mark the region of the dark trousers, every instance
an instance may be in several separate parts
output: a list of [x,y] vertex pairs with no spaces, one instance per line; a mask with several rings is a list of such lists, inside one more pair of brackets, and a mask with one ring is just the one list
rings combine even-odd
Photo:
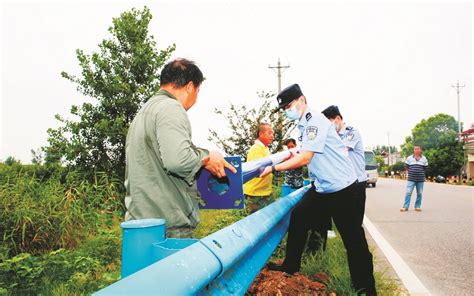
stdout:
[[[313,252],[318,251],[322,248],[324,250],[326,249],[327,239],[327,231],[332,229],[332,225],[331,216],[326,213],[318,213],[315,218],[314,225],[311,230],[309,235],[308,242],[308,251]],[[356,201],[356,211],[358,218],[358,225],[362,225],[365,212],[366,194],[367,181],[356,183],[355,203]]]
[[[302,200],[292,212],[288,232],[288,238],[284,262],[283,264],[287,270],[295,271],[299,271],[301,266],[301,259],[310,229],[323,229],[327,232],[327,217],[332,218],[340,234],[347,252],[347,255],[352,282],[355,289],[365,291],[369,295],[375,295],[375,281],[373,275],[373,265],[372,256],[369,250],[364,231],[361,225],[361,216],[358,210],[357,195],[359,186],[355,183],[340,191],[328,194],[323,194],[317,193],[313,187],[307,191]],[[321,214],[323,219],[318,219]]]

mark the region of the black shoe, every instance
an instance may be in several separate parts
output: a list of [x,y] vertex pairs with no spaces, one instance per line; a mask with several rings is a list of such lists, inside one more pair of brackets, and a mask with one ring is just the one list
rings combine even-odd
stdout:
[[282,264],[283,265],[279,265],[275,263],[271,262],[269,262],[267,266],[269,270],[284,272],[288,274],[292,275],[296,272],[298,272],[298,270],[293,269],[289,268]]

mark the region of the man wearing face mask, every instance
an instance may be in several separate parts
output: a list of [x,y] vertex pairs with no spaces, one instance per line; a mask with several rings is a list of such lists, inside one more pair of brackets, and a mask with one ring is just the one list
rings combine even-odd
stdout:
[[204,79],[202,72],[194,63],[185,59],[177,59],[167,64],[162,70],[160,80],[160,90],[143,105],[131,123],[126,140],[126,162],[125,183],[126,191],[125,204],[127,208],[125,220],[130,220],[152,218],[162,218],[166,220],[166,236],[178,238],[192,237],[192,231],[199,222],[198,193],[195,182],[196,175],[201,168],[205,168],[218,177],[225,176],[224,168],[228,168],[231,172],[236,173],[235,168],[224,160],[223,156],[218,152],[196,147],[192,142],[191,126],[186,112],[195,104],[201,83]]
[[287,117],[291,120],[299,120],[297,127],[300,132],[301,152],[292,158],[279,164],[266,167],[260,176],[264,176],[272,172],[289,170],[308,165],[310,177],[314,182],[312,187],[307,191],[302,199],[292,212],[288,232],[288,237],[284,261],[282,265],[269,264],[269,269],[281,271],[292,274],[300,270],[302,254],[307,240],[309,230],[314,227],[315,217],[323,217],[322,221],[326,221],[327,217],[332,217],[346,248],[350,272],[353,285],[360,295],[376,295],[372,257],[369,251],[364,231],[360,226],[356,208],[355,198],[357,187],[357,178],[346,148],[330,121],[320,113],[309,108],[306,99],[298,85],[294,84],[281,91],[277,97],[279,108],[284,109]]
[[357,193],[356,197],[357,209],[357,214],[359,218],[358,224],[362,225],[364,219],[366,195],[365,190],[367,186],[367,175],[365,171],[365,162],[364,145],[362,142],[362,138],[358,130],[353,127],[346,124],[343,119],[338,107],[334,105],[332,105],[321,111],[327,119],[333,123],[339,136],[346,147],[357,177]]

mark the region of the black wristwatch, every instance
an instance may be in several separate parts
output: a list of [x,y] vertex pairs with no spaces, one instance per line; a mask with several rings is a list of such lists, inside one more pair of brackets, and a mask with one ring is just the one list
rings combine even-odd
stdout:
[[273,165],[271,166],[272,170],[272,174],[274,174],[276,171],[275,165]]

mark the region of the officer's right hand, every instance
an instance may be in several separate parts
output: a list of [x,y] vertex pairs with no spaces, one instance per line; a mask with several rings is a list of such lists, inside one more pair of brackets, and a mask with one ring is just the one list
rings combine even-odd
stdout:
[[228,168],[231,172],[235,174],[237,171],[230,163],[228,163],[220,153],[216,151],[210,151],[208,158],[204,160],[204,168],[208,170],[212,174],[218,177],[219,178],[226,176],[225,169],[226,168]]

